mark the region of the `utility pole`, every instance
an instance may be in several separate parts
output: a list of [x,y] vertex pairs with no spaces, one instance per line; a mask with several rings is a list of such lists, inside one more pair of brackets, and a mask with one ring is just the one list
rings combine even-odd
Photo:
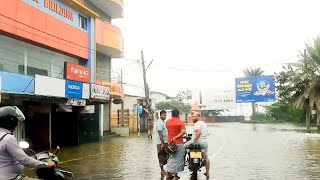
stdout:
[[145,96],[146,108],[148,112],[147,122],[145,119],[145,116],[142,124],[143,128],[143,129],[148,128],[145,126],[149,123],[147,123],[149,118],[151,118],[153,121],[153,115],[151,109],[150,99],[149,94],[150,96],[149,91],[149,89],[146,76],[146,72],[147,70],[150,66],[153,61],[153,59],[150,63],[146,69],[144,58],[143,51],[141,51],[141,60],[143,75],[144,86],[145,92]]
[[145,98],[146,104],[148,107],[149,101],[149,88],[147,83],[146,74],[146,70],[144,58],[143,51],[141,51],[141,56],[143,76],[144,85],[145,93]]

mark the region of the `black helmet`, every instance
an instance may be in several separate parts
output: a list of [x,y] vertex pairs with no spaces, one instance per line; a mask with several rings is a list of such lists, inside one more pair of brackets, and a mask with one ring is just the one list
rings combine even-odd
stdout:
[[166,149],[167,153],[172,154],[176,153],[177,147],[175,143],[171,142],[172,143],[169,143],[167,148]]
[[0,127],[7,129],[11,131],[14,131],[18,123],[18,121],[23,121],[25,120],[25,116],[24,115],[18,107],[14,106],[2,106],[4,107],[0,107]]

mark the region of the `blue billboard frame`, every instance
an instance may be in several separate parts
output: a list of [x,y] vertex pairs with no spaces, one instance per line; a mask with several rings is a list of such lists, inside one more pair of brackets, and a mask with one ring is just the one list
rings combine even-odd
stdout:
[[256,102],[274,102],[276,101],[275,90],[275,80],[274,76],[258,76],[254,77],[250,77],[236,78],[235,81],[236,101],[237,103]]

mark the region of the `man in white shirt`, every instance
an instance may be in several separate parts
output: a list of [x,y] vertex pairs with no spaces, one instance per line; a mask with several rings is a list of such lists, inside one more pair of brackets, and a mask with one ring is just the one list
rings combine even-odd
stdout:
[[194,128],[193,141],[192,139],[193,144],[199,144],[201,149],[201,150],[205,151],[202,154],[202,155],[206,162],[206,174],[205,172],[206,177],[208,177],[210,176],[209,172],[210,166],[210,161],[208,157],[208,129],[206,123],[201,120],[201,116],[200,113],[196,112],[194,112],[192,116],[193,122],[195,123]]

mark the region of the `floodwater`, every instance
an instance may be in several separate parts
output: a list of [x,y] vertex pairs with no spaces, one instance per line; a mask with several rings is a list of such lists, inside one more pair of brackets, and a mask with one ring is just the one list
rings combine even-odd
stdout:
[[[283,180],[320,179],[320,139],[309,139],[306,134],[296,131],[297,128],[292,125],[284,124],[253,124],[231,123],[217,123],[209,127],[209,157],[211,161],[211,179],[249,180],[250,179]],[[139,137],[133,135],[129,138],[112,138],[106,139],[102,142],[88,144],[72,147],[63,147],[58,155],[61,162],[60,166],[69,171],[74,173],[75,179],[84,180],[95,179],[122,180],[147,180],[160,179],[160,171],[158,164],[156,149],[155,140],[150,140],[144,135]],[[186,167],[184,172],[179,174],[182,180],[190,179],[190,173]],[[198,179],[205,179],[204,174],[204,168],[198,175]],[[188,131],[191,132],[192,126],[187,126]],[[32,176],[31,170],[27,170],[27,174]]]

